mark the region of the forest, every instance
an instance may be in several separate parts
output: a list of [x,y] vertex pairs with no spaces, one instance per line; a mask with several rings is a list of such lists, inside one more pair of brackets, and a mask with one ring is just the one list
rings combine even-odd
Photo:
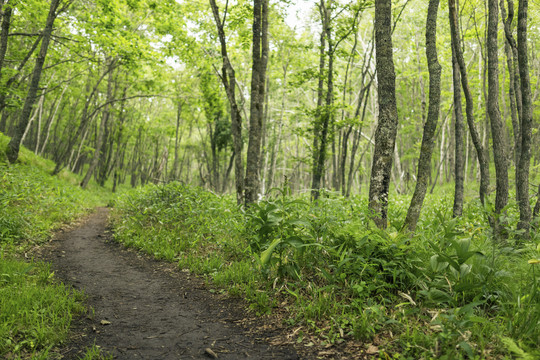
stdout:
[[[540,356],[540,31],[540,1],[536,0],[197,0],[0,0],[0,307],[11,308],[14,314],[0,311],[0,355],[9,358],[55,358],[69,331],[71,317],[84,312],[85,297],[56,280],[47,262],[28,260],[64,224],[73,223],[98,206],[110,206],[109,223],[114,241],[201,277],[214,292],[245,300],[250,312],[261,318],[273,317],[285,327],[288,341],[302,358],[461,359],[533,359]],[[30,314],[41,305],[24,304],[8,293],[25,282],[22,292],[41,286],[70,305],[61,330],[27,330],[35,320]],[[83,358],[108,358],[95,343]]]

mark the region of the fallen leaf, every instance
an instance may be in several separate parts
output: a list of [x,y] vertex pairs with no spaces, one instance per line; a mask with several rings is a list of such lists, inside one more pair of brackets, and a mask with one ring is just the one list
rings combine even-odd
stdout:
[[105,326],[106,325],[110,325],[111,323],[110,321],[106,320],[102,320],[101,319],[100,324]]
[[379,352],[379,351],[378,347],[373,345],[369,345],[369,346],[366,352],[368,354],[378,354]]
[[209,348],[206,348],[205,350],[205,354],[214,359],[217,359],[218,357],[218,356],[214,351]]

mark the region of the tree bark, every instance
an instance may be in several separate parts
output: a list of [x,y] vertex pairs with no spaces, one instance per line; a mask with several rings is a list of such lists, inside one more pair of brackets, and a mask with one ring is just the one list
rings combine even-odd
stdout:
[[539,184],[537,192],[537,197],[536,204],[534,208],[534,210],[532,216],[534,218],[538,217],[540,213],[540,184]]
[[[93,174],[99,163],[102,151],[103,139],[104,139],[108,121],[110,116],[110,104],[108,104],[103,111],[101,121],[98,130],[95,149],[93,157],[88,170],[80,185],[83,189],[86,188]],[[109,77],[107,87],[107,99],[108,101],[112,100],[112,90],[113,80],[112,71],[109,71]],[[111,61],[110,67],[114,66],[114,61]]]
[[43,34],[40,52],[37,57],[35,65],[25,101],[14,136],[11,139],[7,147],[6,152],[7,157],[10,163],[13,163],[17,160],[21,143],[21,139],[27,125],[35,102],[40,80],[48,49],[55,19],[57,14],[56,13],[60,0],[52,0],[50,6]]
[[430,0],[428,6],[426,26],[426,55],[428,63],[429,77],[429,101],[427,118],[425,122],[420,155],[418,163],[417,181],[412,199],[407,214],[404,225],[409,231],[414,232],[418,221],[427,189],[429,177],[431,170],[431,159],[435,141],[435,133],[439,115],[440,103],[441,85],[440,81],[441,75],[441,66],[438,61],[436,43],[437,19],[437,15],[439,4],[439,0]]
[[455,130],[455,162],[454,166],[455,180],[455,186],[453,210],[453,217],[457,217],[461,216],[463,211],[464,191],[464,174],[465,170],[464,161],[464,130],[462,106],[460,76],[459,67],[454,49],[452,46],[453,83]]
[[260,169],[262,124],[264,115],[264,108],[266,72],[268,57],[268,0],[254,0],[254,11],[253,34],[252,57],[253,59],[251,88],[249,142],[247,152],[246,174],[245,181],[245,194],[244,201],[247,206],[256,201],[260,190]]
[[489,165],[487,159],[486,152],[483,146],[475,124],[474,113],[474,107],[472,95],[469,86],[466,67],[460,42],[460,38],[458,34],[458,22],[456,4],[456,0],[449,0],[449,19],[451,31],[452,47],[454,48],[460,71],[462,87],[465,95],[466,103],[466,111],[467,121],[471,138],[475,147],[480,167],[480,188],[479,190],[481,203],[484,204],[487,195],[489,184]]
[[488,97],[487,108],[490,120],[492,137],[494,159],[496,174],[496,188],[495,211],[496,215],[493,223],[495,234],[501,236],[501,231],[498,216],[506,205],[508,201],[508,174],[507,153],[506,134],[505,127],[502,121],[499,106],[499,81],[498,58],[498,12],[499,14],[498,0],[489,0],[487,44],[488,80]]
[[383,229],[387,228],[387,215],[388,197],[395,141],[397,132],[398,118],[395,91],[395,73],[393,60],[392,31],[392,24],[391,20],[392,12],[391,0],[375,0],[376,65],[378,84],[378,94],[379,116],[375,137],[375,147],[373,156],[369,194],[369,207],[372,212],[371,216],[377,226]]
[[49,120],[46,128],[45,137],[40,149],[39,152],[40,155],[43,155],[45,149],[48,143],[51,127],[56,117],[61,103],[66,90],[67,90],[68,86],[66,84],[63,89],[58,99],[55,107],[50,119]]
[[178,164],[179,158],[178,153],[180,140],[179,132],[181,116],[181,115],[183,103],[180,99],[178,100],[177,109],[175,138],[174,157],[172,173],[172,179],[177,179],[178,173]]
[[[516,180],[518,176],[517,173],[521,148],[521,136],[519,124],[519,119],[521,116],[521,91],[519,87],[519,73],[517,55],[517,47],[512,33],[511,26],[514,15],[513,0],[508,0],[509,9],[507,17],[504,0],[500,0],[501,15],[503,20],[505,35],[505,50],[507,59],[507,63],[509,75],[509,88],[510,110],[514,139],[514,159],[516,175]],[[519,117],[518,114],[518,103],[519,105]]]
[[520,158],[518,166],[518,176],[516,180],[518,184],[518,201],[520,213],[520,219],[517,226],[518,231],[523,231],[522,237],[527,240],[529,236],[531,217],[531,210],[529,202],[529,173],[531,153],[532,127],[533,121],[532,102],[532,98],[530,82],[527,42],[528,0],[520,0],[518,10],[517,46],[518,50],[519,71],[521,83],[522,106],[521,129],[521,149]]
[[235,157],[235,182],[237,203],[241,204],[243,200],[244,188],[244,178],[242,150],[243,145],[242,136],[242,120],[239,107],[236,98],[236,78],[235,71],[230,62],[227,50],[224,28],[224,20],[222,23],[219,13],[219,9],[215,0],[209,0],[216,25],[221,48],[221,54],[223,63],[220,77],[225,89],[230,106],[231,118],[231,130],[233,137]]
[[316,200],[319,196],[319,190],[321,186],[322,171],[319,167],[320,152],[322,147],[320,143],[321,141],[322,126],[324,113],[323,107],[324,97],[324,69],[326,65],[326,28],[330,25],[327,23],[329,20],[328,10],[325,4],[324,0],[320,0],[319,9],[322,25],[320,36],[319,53],[319,68],[317,94],[317,105],[313,129],[314,135],[313,133],[312,175],[311,186],[312,190],[311,195],[313,200]]
[[[2,7],[3,12],[2,17],[1,29],[0,38],[0,76],[1,76],[8,45],[8,39],[9,31],[11,23],[12,8],[9,3],[8,6]],[[2,3],[3,5],[3,0]]]

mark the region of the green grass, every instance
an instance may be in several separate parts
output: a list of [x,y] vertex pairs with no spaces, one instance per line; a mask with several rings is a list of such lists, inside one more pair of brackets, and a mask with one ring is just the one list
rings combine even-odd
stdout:
[[22,358],[32,357],[38,359],[46,359],[51,357],[50,351],[53,347],[66,339],[72,316],[83,311],[82,295],[77,292],[71,292],[64,286],[55,282],[54,277],[47,265],[43,263],[29,263],[2,258],[0,262],[0,321],[0,356],[8,357],[18,356]]
[[[19,159],[15,164],[7,165],[3,151],[9,139],[0,133],[0,226],[0,358],[43,359],[56,358],[55,348],[65,340],[68,333],[72,317],[82,312],[85,308],[83,294],[72,291],[56,280],[48,265],[44,263],[24,260],[25,256],[30,256],[33,249],[49,240],[55,230],[87,213],[97,206],[106,205],[110,195],[93,184],[88,191],[77,186],[81,179],[65,170],[57,176],[50,176],[55,164],[36,155],[22,147]],[[99,348],[88,349],[87,359],[100,358]]]
[[265,314],[280,306],[288,312],[286,323],[298,330],[296,341],[303,342],[306,334],[315,334],[323,344],[354,340],[377,345],[383,358],[388,354],[403,358],[481,359],[520,356],[538,356],[537,345],[540,341],[540,265],[528,260],[540,258],[540,235],[536,231],[528,244],[515,243],[513,230],[518,218],[515,203],[508,207],[506,220],[510,237],[506,244],[493,241],[487,219],[487,211],[476,200],[468,202],[460,219],[451,219],[451,193],[428,195],[417,232],[413,237],[399,231],[407,210],[409,197],[393,197],[389,211],[389,228],[385,231],[378,230],[369,219],[366,199],[345,199],[332,193],[324,193],[317,206],[305,199],[290,196],[285,188],[274,192],[274,196],[246,210],[237,207],[232,197],[220,197],[198,188],[172,183],[164,186],[148,186],[126,194],[118,199],[113,215],[116,239],[128,246],[133,246],[159,258],[177,262],[179,267],[205,276],[212,286],[228,290],[231,295],[246,298],[257,313]]

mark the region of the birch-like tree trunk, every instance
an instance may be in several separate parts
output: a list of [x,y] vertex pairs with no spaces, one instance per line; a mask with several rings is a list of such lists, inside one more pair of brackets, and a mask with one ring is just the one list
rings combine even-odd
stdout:
[[244,201],[246,205],[250,204],[256,201],[260,190],[260,168],[262,127],[264,114],[265,85],[269,46],[268,41],[268,0],[254,0],[254,11],[253,34],[252,57],[253,62],[252,69],[251,94],[250,105],[250,117],[249,140],[247,152],[246,174],[245,181],[245,194]]
[[[487,108],[490,120],[492,137],[494,159],[496,174],[496,188],[495,213],[499,215],[508,202],[508,171],[506,135],[505,127],[502,121],[499,106],[499,81],[498,58],[498,17],[499,11],[498,0],[489,0],[488,7],[487,59],[488,67],[488,97]],[[498,216],[495,216],[494,226],[495,233],[499,235],[501,234]]]
[[21,143],[21,139],[26,129],[36,98],[39,86],[39,84],[53,29],[53,25],[57,15],[56,13],[60,0],[51,0],[49,11],[47,18],[45,27],[42,34],[41,48],[36,60],[35,66],[32,75],[27,94],[15,133],[11,139],[7,147],[6,152],[7,157],[10,163],[13,163],[17,160]]
[[533,116],[532,107],[532,98],[530,82],[527,38],[528,6],[528,0],[520,0],[518,10],[517,45],[518,51],[519,71],[521,83],[522,106],[521,129],[521,149],[516,182],[518,183],[518,201],[520,213],[520,219],[516,229],[523,231],[523,238],[527,239],[529,236],[531,217],[531,210],[529,202],[529,173],[531,153],[532,133]]
[[387,215],[388,197],[394,149],[397,131],[398,119],[395,90],[395,74],[393,58],[392,31],[392,7],[391,0],[375,0],[375,37],[376,65],[378,85],[378,95],[379,117],[375,137],[375,147],[373,156],[369,194],[369,207],[372,212],[372,218],[377,226],[383,229],[387,227]]
[[228,55],[224,26],[225,16],[222,22],[218,7],[215,0],[209,0],[216,25],[221,48],[221,53],[223,65],[220,78],[225,89],[230,106],[231,118],[231,130],[233,138],[235,157],[235,181],[237,204],[242,203],[244,191],[244,176],[242,150],[243,145],[242,136],[242,120],[240,110],[236,98],[236,76]]
[[[102,115],[101,121],[98,130],[94,155],[85,176],[82,181],[80,185],[82,188],[86,188],[94,172],[98,165],[101,156],[104,137],[107,130],[107,125],[110,115],[110,104],[107,104],[104,109]],[[112,71],[109,71],[109,77],[107,87],[107,102],[111,101],[113,96],[112,92],[113,80]],[[115,62],[111,62],[110,66],[111,68]]]
[[470,135],[476,150],[477,156],[479,161],[480,173],[480,199],[483,204],[487,195],[489,184],[489,165],[487,159],[486,152],[482,144],[482,141],[476,128],[474,116],[474,107],[472,94],[470,90],[468,79],[466,66],[463,55],[459,33],[459,31],[456,4],[456,0],[449,0],[449,19],[451,32],[452,46],[455,52],[460,71],[462,88],[464,92],[466,101],[466,114]]
[[426,55],[428,64],[429,76],[429,99],[428,112],[424,128],[420,155],[418,163],[417,181],[412,199],[407,214],[404,225],[410,231],[414,232],[418,221],[427,189],[429,177],[431,170],[431,159],[435,141],[435,134],[439,115],[441,87],[441,66],[438,61],[437,54],[436,40],[437,22],[437,15],[439,4],[439,0],[430,0],[428,7],[426,25]]
[[461,91],[461,83],[459,67],[454,49],[452,46],[453,83],[454,114],[455,122],[454,126],[455,150],[455,162],[454,166],[455,182],[455,186],[453,210],[453,217],[457,217],[462,216],[464,196],[464,178],[466,166],[464,163],[464,131],[462,106]]

